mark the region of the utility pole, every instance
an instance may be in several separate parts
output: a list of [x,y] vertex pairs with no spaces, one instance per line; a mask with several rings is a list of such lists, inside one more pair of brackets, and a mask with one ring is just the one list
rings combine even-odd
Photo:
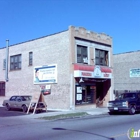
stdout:
[[5,78],[5,79],[7,83],[9,79],[8,78],[8,64],[9,52],[9,40],[7,38],[6,43],[6,65]]

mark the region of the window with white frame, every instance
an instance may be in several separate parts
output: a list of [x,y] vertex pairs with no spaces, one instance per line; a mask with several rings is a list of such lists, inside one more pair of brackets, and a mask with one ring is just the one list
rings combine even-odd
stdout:
[[21,54],[18,55],[10,56],[10,70],[14,70],[21,69]]
[[77,63],[88,63],[88,62],[87,59],[88,61],[87,47],[85,46],[77,45]]
[[109,64],[108,55],[108,51],[97,49],[95,49],[95,64],[98,65],[108,66]]

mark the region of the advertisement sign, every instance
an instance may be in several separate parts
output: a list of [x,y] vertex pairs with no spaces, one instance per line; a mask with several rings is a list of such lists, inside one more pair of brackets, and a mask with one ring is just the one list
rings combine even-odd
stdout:
[[82,94],[77,94],[77,100],[79,100],[77,101],[82,100]]
[[104,69],[99,66],[96,66],[94,70],[95,71],[88,71],[78,70],[74,70],[74,77],[78,77],[93,78],[100,78],[111,79],[112,77],[112,73],[110,72],[106,72],[101,69]]
[[55,63],[54,65],[40,66],[34,68],[34,76],[33,83],[36,84],[44,84],[57,83],[57,66]]
[[42,94],[43,92],[43,95],[47,95],[51,94],[51,85],[40,85],[40,90]]
[[33,103],[37,103],[39,99],[40,95],[40,93],[36,92],[38,93],[34,93],[34,95],[32,97],[31,102]]
[[82,93],[82,87],[77,87],[77,93]]
[[140,68],[132,68],[134,69],[130,69],[130,77],[140,77]]
[[99,78],[103,77],[102,76],[102,73],[100,69],[100,66],[96,66],[94,70],[94,77]]

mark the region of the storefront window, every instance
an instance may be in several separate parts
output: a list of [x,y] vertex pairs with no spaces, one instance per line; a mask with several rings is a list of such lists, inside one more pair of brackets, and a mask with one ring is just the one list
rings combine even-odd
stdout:
[[94,95],[95,97],[95,86],[87,85],[84,86],[78,85],[76,87],[76,95],[75,99],[76,99],[75,103],[76,105],[81,104],[91,104],[95,102]]

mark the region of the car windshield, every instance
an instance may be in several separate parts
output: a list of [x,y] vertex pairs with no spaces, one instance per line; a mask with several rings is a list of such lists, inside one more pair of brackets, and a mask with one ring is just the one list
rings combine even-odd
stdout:
[[125,93],[123,94],[122,94],[120,98],[122,99],[126,99],[129,98],[134,99],[136,97],[135,93]]

